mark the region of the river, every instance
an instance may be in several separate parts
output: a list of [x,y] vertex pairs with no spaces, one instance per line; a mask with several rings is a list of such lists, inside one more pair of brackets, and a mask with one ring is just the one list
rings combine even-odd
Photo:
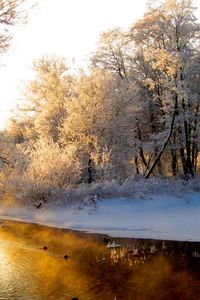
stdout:
[[138,300],[163,299],[179,299],[184,300],[199,299],[200,291],[200,243],[133,239],[115,239],[115,243],[107,236],[96,234],[91,234],[24,223],[3,220],[0,224],[0,300],[69,300],[73,299],[86,300],[125,300],[134,299]]

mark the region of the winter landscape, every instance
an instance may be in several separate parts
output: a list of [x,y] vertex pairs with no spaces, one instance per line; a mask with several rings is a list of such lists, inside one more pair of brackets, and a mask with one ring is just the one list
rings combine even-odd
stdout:
[[[0,300],[29,299],[109,300],[186,299],[198,299],[200,278],[200,66],[200,29],[199,4],[188,0],[141,1],[141,7],[132,1],[118,1],[115,13],[108,4],[107,11],[111,20],[120,8],[124,19],[132,7],[133,11],[141,8],[142,14],[134,17],[126,29],[123,22],[99,32],[95,46],[82,64],[76,65],[77,57],[71,59],[56,53],[53,43],[44,54],[39,39],[34,40],[34,35],[41,34],[35,29],[34,19],[46,23],[54,11],[51,1],[41,0],[37,3],[30,0],[2,0],[0,4],[0,46],[3,62],[13,61],[12,73],[16,73],[14,58],[23,66],[23,56],[17,58],[15,42],[23,48],[24,40],[29,38],[32,49],[24,51],[24,65],[28,52],[36,53],[19,87],[20,97],[14,96],[10,114],[0,133]],[[96,0],[96,7],[88,0],[75,0],[86,13],[87,7],[95,14],[97,28],[99,17],[103,17],[107,9]],[[67,43],[72,43],[79,36],[68,41],[64,29],[65,20],[59,27],[62,45],[57,48],[62,54]],[[62,0],[55,12],[67,11],[78,12],[78,7],[73,11],[73,5]],[[21,43],[17,39],[19,26],[28,30]],[[48,45],[48,34],[53,37],[58,29],[55,24],[55,31],[44,32]],[[86,43],[92,27],[89,23],[84,39]],[[3,105],[9,97],[9,92],[1,95]],[[38,52],[32,47],[31,38],[38,47]],[[6,84],[6,75],[2,81],[2,86]],[[75,21],[81,26],[81,13],[80,20]]]

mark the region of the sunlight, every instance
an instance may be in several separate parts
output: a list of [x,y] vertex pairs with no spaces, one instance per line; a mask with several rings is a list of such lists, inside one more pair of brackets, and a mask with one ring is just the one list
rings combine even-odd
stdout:
[[4,244],[7,242],[3,241],[0,241],[0,279],[1,277],[0,282],[3,280],[6,280],[8,278],[8,274],[11,274],[12,272],[12,263],[13,257],[12,260],[9,254],[8,247]]
[[31,12],[26,26],[15,29],[12,46],[7,55],[3,56],[3,66],[0,71],[0,81],[4,83],[1,87],[0,94],[1,101],[0,122],[0,129],[3,129],[9,116],[9,111],[22,96],[20,92],[22,87],[22,82],[24,82],[32,75],[30,69],[33,61],[45,55],[50,55],[54,54],[64,56],[73,68],[86,68],[87,66],[90,54],[95,51],[96,45],[100,32],[119,26],[124,28],[130,26],[137,18],[142,16],[145,6],[146,0],[143,0],[136,4],[135,1],[129,0],[118,1],[112,0],[107,1],[91,0],[81,0],[71,1],[61,0],[55,6],[55,1],[45,0],[40,0],[37,7]]

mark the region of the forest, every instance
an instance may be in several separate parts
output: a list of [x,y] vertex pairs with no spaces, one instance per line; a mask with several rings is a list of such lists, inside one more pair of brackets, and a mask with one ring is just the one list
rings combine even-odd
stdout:
[[[163,1],[150,1],[142,18],[131,25],[126,31],[117,27],[101,33],[95,53],[91,54],[88,70],[72,71],[63,57],[53,56],[42,57],[33,63],[34,76],[27,83],[23,90],[23,98],[14,110],[5,130],[0,133],[0,146],[1,164],[0,175],[2,197],[14,197],[20,201],[38,203],[64,198],[67,192],[91,187],[97,184],[111,183],[122,184],[128,180],[169,178],[174,181],[180,178],[187,182],[197,177],[200,169],[200,160],[199,156],[200,140],[200,24],[195,16],[195,9],[191,0],[167,0]],[[5,47],[3,39],[1,48]]]

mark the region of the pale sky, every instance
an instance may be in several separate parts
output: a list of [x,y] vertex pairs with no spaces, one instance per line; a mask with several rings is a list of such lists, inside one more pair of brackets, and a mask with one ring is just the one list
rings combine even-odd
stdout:
[[[69,63],[74,59],[76,68],[86,65],[88,59],[93,51],[98,40],[99,34],[103,31],[119,26],[126,29],[135,21],[142,16],[145,10],[146,0],[50,0],[38,0],[38,6],[30,14],[27,24],[16,29],[10,50],[3,58],[1,63],[5,64],[0,70],[0,80],[1,84],[0,93],[1,104],[0,115],[0,128],[3,128],[9,115],[9,111],[16,103],[20,101],[20,87],[22,87],[22,82],[27,82],[31,77],[31,70],[32,62],[45,55],[59,55],[64,56]],[[194,0],[194,5],[200,7],[199,0]],[[200,8],[197,14],[200,21]]]

